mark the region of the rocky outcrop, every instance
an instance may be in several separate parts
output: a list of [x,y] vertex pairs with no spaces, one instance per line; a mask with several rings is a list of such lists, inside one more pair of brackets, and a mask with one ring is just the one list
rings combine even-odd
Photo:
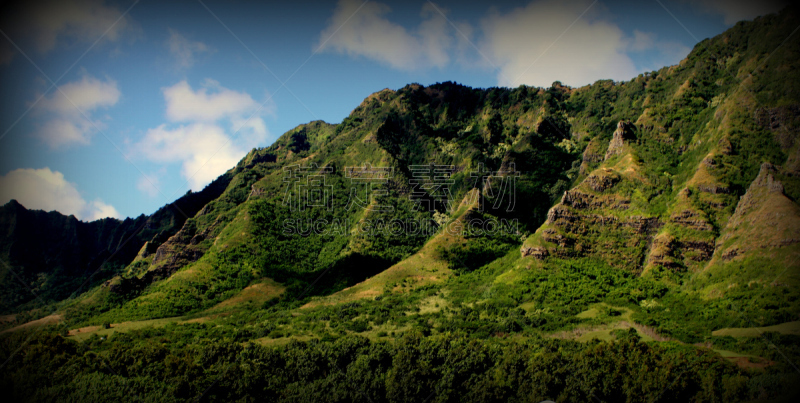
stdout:
[[[183,267],[200,259],[206,251],[209,246],[202,243],[207,240],[212,239],[217,231],[223,224],[219,216],[212,224],[200,230],[197,229],[196,219],[188,220],[178,232],[152,251],[154,246],[150,246],[150,252],[153,256],[152,262],[146,272],[139,277],[124,278],[118,277],[103,284],[113,292],[123,294],[142,289],[153,282],[167,278]],[[209,214],[213,211],[212,205],[207,205],[198,213],[198,217]]]
[[549,253],[546,248],[541,247],[537,246],[533,247],[527,247],[523,245],[521,248],[521,253],[522,257],[532,256],[537,259],[542,260],[547,257]]
[[783,186],[779,181],[775,180],[774,175],[777,171],[777,167],[769,163],[763,163],[760,168],[759,174],[749,187],[748,190],[737,205],[735,213],[731,218],[731,222],[735,223],[741,220],[743,216],[747,214],[757,206],[760,202],[759,195],[765,191],[768,193],[777,193],[782,195],[784,190]]
[[[560,203],[549,210],[544,225],[526,241],[520,250],[522,257],[532,256],[537,259],[544,259],[550,256],[567,257],[590,256],[603,260],[611,265],[636,272],[640,270],[646,248],[653,236],[664,224],[656,217],[629,213],[631,202],[630,196],[614,193],[614,187],[622,181],[634,181],[637,185],[641,184],[637,175],[624,175],[610,167],[601,167],[592,172],[576,187],[565,192],[562,197]],[[630,126],[622,121],[616,136],[618,143],[630,137]],[[597,157],[586,157],[590,155],[585,152],[585,161]],[[616,152],[612,146],[612,154]]]
[[542,239],[546,242],[552,243],[557,245],[561,248],[565,248],[574,245],[574,240],[571,239],[561,234],[556,230],[552,228],[548,228],[542,232]]
[[144,259],[150,256],[157,250],[157,246],[159,246],[151,242],[145,242],[145,243],[142,247],[137,255],[137,259]]
[[641,253],[642,247],[649,242],[653,235],[663,224],[658,218],[638,215],[618,216],[608,210],[624,210],[629,206],[629,200],[617,195],[593,195],[577,189],[573,189],[565,193],[561,203],[548,210],[546,223],[521,247],[520,252],[523,257],[531,256],[537,259],[544,259],[549,256],[570,257],[592,255],[608,261],[612,265],[638,271],[641,258],[626,258],[627,254],[637,250]]
[[769,130],[775,133],[776,138],[784,150],[789,149],[794,143],[798,135],[798,130],[800,127],[800,105],[795,104],[771,108],[762,107],[757,109],[754,113],[754,119],[756,123]]
[[653,239],[648,255],[647,262],[647,266],[659,266],[675,270],[682,268],[684,264],[690,261],[697,262],[703,262],[710,259],[714,251],[714,244],[713,240],[684,240],[678,239],[667,233],[661,233]]
[[162,268],[166,273],[170,274],[187,264],[194,262],[202,256],[206,248],[196,247],[207,239],[211,238],[213,233],[220,225],[219,217],[215,222],[198,232],[194,221],[188,221],[180,231],[169,239],[157,249],[151,265],[151,270],[158,268]]
[[634,230],[635,233],[643,235],[644,234],[650,234],[658,230],[663,225],[660,220],[656,217],[632,216],[627,220],[623,222],[623,225],[630,228]]
[[604,156],[601,150],[601,144],[596,138],[591,140],[584,151],[582,155],[582,159],[584,162],[591,163],[601,162],[604,160]]
[[739,258],[754,253],[759,253],[778,248],[793,247],[800,242],[800,207],[785,196],[783,184],[775,178],[779,168],[769,163],[763,163],[757,177],[750,185],[744,196],[739,200],[735,212],[728,221],[723,233],[717,240],[712,263],[716,260],[726,261]]
[[559,204],[550,209],[547,214],[547,223],[553,223],[563,225],[566,223],[572,223],[576,222],[581,218],[576,214],[574,213],[568,208],[562,204]]
[[709,260],[713,255],[715,246],[714,242],[710,240],[706,241],[694,240],[696,241],[681,241],[679,245],[684,258],[698,262],[703,262]]
[[700,184],[696,186],[699,190],[706,193],[717,194],[730,194],[732,191],[730,187],[722,185],[712,184]]
[[724,261],[728,261],[733,259],[741,254],[741,252],[738,247],[733,247],[721,254],[721,259]]
[[621,196],[613,195],[609,195],[599,196],[584,192],[578,189],[573,189],[565,192],[562,198],[561,204],[577,209],[582,210],[605,208],[620,210],[628,209],[631,201]]
[[717,165],[717,163],[713,155],[708,155],[700,162],[704,165],[709,168],[711,168]]
[[675,258],[676,251],[678,248],[678,244],[675,240],[675,238],[668,234],[660,234],[653,239],[647,261],[648,266],[659,266],[674,269],[680,267],[680,265]]
[[610,169],[603,169],[590,175],[586,178],[585,182],[589,188],[597,192],[603,192],[611,188],[620,181],[620,176]]
[[622,153],[624,144],[626,140],[633,139],[633,126],[630,122],[620,121],[617,126],[604,158],[604,160],[608,160],[611,157]]
[[[647,267],[659,266],[674,270],[695,269],[698,263],[707,261],[711,258],[714,248],[714,239],[717,234],[713,223],[705,211],[696,206],[691,189],[687,187],[678,192],[676,201],[666,222],[664,230],[655,237],[648,252]],[[711,202],[706,202],[707,207],[711,207]]]
[[699,231],[712,231],[713,227],[705,217],[700,213],[689,210],[682,210],[671,215],[669,219],[670,222],[688,228]]
[[251,187],[251,191],[249,195],[248,194],[248,199],[261,196],[265,194],[265,191],[261,188],[256,186],[255,182]]
[[718,151],[723,155],[732,155],[733,153],[733,147],[731,143],[729,138],[726,136],[727,137],[722,137],[718,142]]

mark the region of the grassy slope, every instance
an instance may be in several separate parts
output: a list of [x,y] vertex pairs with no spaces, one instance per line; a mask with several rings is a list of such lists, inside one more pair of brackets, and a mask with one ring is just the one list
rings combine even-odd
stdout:
[[[798,104],[793,88],[774,87],[775,76],[797,64],[796,46],[786,46],[763,64],[767,54],[789,33],[794,16],[789,14],[742,26],[700,44],[683,63],[620,84],[606,81],[575,90],[562,87],[474,90],[447,83],[426,88],[415,84],[397,91],[384,90],[369,97],[341,124],[334,127],[318,122],[291,130],[270,148],[252,151],[232,172],[234,178],[223,196],[193,220],[193,234],[212,229],[197,247],[205,256],[125,300],[115,302],[107,289],[98,288],[73,304],[104,306],[100,315],[75,315],[86,324],[120,323],[119,329],[188,320],[213,312],[228,312],[239,328],[251,331],[264,343],[359,334],[381,340],[411,329],[427,332],[467,331],[481,338],[580,333],[579,340],[617,337],[619,329],[633,328],[648,340],[659,335],[690,342],[730,343],[711,331],[731,327],[731,319],[743,314],[755,325],[772,325],[797,319],[796,280],[777,286],[751,281],[786,270],[792,280],[798,272],[792,244],[764,252],[762,247],[745,250],[731,263],[720,263],[717,255],[748,239],[739,226],[728,228],[731,217],[737,217],[737,202],[756,178],[762,162],[774,163],[785,190],[781,195],[758,197],[756,213],[740,216],[761,239],[778,241],[792,237],[793,218],[773,225],[768,213],[776,203],[790,218],[797,214],[797,198],[790,154],[798,149],[797,141],[779,141],[777,132],[751,121],[757,110]],[[353,277],[335,283],[307,303],[290,276],[279,279],[262,297],[252,293],[263,273],[258,266],[243,266],[234,273],[247,279],[208,297],[207,290],[221,275],[226,252],[266,245],[254,242],[261,230],[251,215],[272,205],[261,202],[278,200],[284,187],[282,167],[294,164],[343,167],[370,164],[394,167],[399,194],[408,189],[408,164],[433,161],[467,171],[484,163],[494,170],[513,162],[522,173],[519,189],[527,202],[516,215],[529,235],[523,246],[545,246],[550,256],[543,260],[520,256],[518,244],[502,257],[474,270],[459,272],[441,254],[442,249],[464,242],[464,237],[440,234],[401,250],[379,274],[354,282]],[[594,209],[567,208],[578,218],[572,229],[549,222],[540,228],[548,208],[569,188],[602,199]],[[342,261],[350,253],[382,249],[379,240],[349,236],[324,267],[318,257],[307,273],[313,278]],[[625,141],[621,154],[602,160],[618,121],[636,122],[635,136]],[[662,225],[655,232],[642,234],[617,226],[606,226],[598,216],[624,221],[654,218]],[[542,233],[552,227],[582,247],[564,247],[543,239]],[[453,193],[462,198],[473,187],[456,173]],[[608,176],[614,185],[599,191],[589,185]],[[463,220],[467,207],[448,211],[451,220]],[[625,314],[590,314],[599,307],[611,307]],[[262,303],[280,294],[283,302],[271,307]],[[350,216],[356,222],[372,213],[357,211]],[[620,199],[627,200],[627,209],[611,208]],[[338,245],[340,240],[323,238],[322,245]],[[763,39],[742,46],[750,34]],[[735,307],[752,302],[752,309],[741,312]],[[717,246],[716,241],[726,236],[733,241]],[[702,248],[710,243],[713,254],[702,254]],[[755,351],[748,345],[729,348]],[[756,77],[748,76],[760,64]],[[600,153],[600,160],[585,156]],[[126,324],[132,318],[146,321]]]

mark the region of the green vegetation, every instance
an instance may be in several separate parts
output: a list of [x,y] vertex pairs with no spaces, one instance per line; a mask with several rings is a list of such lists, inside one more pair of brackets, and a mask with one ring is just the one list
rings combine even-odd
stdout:
[[[621,331],[619,341],[582,343],[535,338],[520,342],[499,339],[482,341],[456,334],[427,337],[413,331],[391,341],[373,342],[359,336],[347,336],[334,341],[293,341],[281,347],[264,347],[251,343],[237,344],[243,334],[200,323],[139,330],[103,339],[96,337],[79,344],[51,334],[39,334],[34,342],[39,348],[24,361],[18,358],[9,363],[17,367],[15,375],[1,379],[3,389],[14,401],[61,399],[95,400],[108,398],[171,401],[198,399],[217,401],[294,401],[298,400],[399,402],[432,399],[436,401],[539,401],[547,399],[573,401],[674,401],[696,399],[703,401],[732,401],[765,397],[781,390],[780,385],[797,377],[772,373],[752,374],[722,361],[715,352],[674,344],[650,344],[639,341],[636,335]],[[35,396],[24,393],[36,389]]]
[[[292,129],[267,148],[255,149],[203,192],[189,194],[147,218],[87,223],[10,204],[0,210],[0,223],[23,222],[59,235],[74,227],[81,236],[47,238],[47,248],[37,253],[36,233],[17,225],[0,239],[3,253],[24,278],[0,293],[2,312],[15,312],[0,323],[0,386],[13,401],[68,400],[361,401],[746,401],[797,397],[800,296],[800,179],[797,134],[798,37],[793,37],[773,56],[766,58],[797,26],[796,8],[736,26],[720,36],[701,42],[683,62],[622,82],[604,80],[579,89],[563,86],[474,89],[451,82],[408,86],[371,95],[337,126],[318,121]],[[89,258],[74,268],[66,263],[73,248]],[[40,292],[41,301],[25,295],[25,284]],[[133,241],[106,260],[126,237]],[[1,271],[5,286],[10,272]]]

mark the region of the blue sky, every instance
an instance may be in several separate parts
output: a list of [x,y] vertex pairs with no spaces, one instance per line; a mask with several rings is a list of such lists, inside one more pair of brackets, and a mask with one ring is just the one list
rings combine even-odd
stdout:
[[557,80],[576,87],[602,79],[627,80],[640,73],[680,62],[697,41],[720,33],[738,21],[779,10],[782,3],[709,0],[683,1],[559,1],[545,0],[494,2],[436,1],[299,1],[276,4],[240,1],[121,1],[85,0],[24,2],[2,6],[0,50],[0,205],[15,198],[28,208],[55,210],[87,220],[109,216],[121,218],[150,213],[190,190],[197,191],[233,165],[251,148],[269,146],[278,136],[296,125],[318,119],[337,124],[368,95],[384,88],[396,89],[413,82],[426,85],[449,80],[476,87],[532,85],[545,87]]

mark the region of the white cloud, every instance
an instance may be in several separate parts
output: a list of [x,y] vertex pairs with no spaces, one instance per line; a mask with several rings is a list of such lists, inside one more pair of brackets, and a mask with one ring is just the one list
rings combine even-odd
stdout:
[[232,167],[244,156],[249,149],[259,144],[243,145],[226,134],[224,130],[216,124],[202,123],[194,123],[173,128],[164,125],[148,130],[140,144],[141,150],[149,160],[159,163],[171,163],[178,162],[182,163],[182,176],[188,180],[190,188],[195,191],[200,190],[207,184]]
[[[181,175],[188,180],[191,190],[199,190],[232,167],[252,148],[264,144],[270,135],[261,115],[267,113],[272,113],[274,106],[270,103],[259,111],[260,103],[254,101],[249,94],[224,88],[216,81],[206,80],[202,88],[194,91],[185,80],[163,90],[167,106],[167,118],[174,123],[160,125],[147,131],[141,141],[134,145],[137,154],[151,161],[162,164],[182,163]],[[140,184],[139,189],[146,193],[151,192],[152,184]],[[228,132],[223,127],[224,123],[228,123]]]
[[81,80],[64,84],[40,101],[36,109],[44,122],[35,134],[53,149],[74,144],[89,144],[91,136],[95,133],[98,128],[102,130],[106,126],[102,121],[92,118],[92,113],[99,109],[111,107],[117,103],[121,95],[116,82],[112,80],[101,81],[86,74]]
[[[643,70],[660,67],[657,63],[674,64],[687,55],[690,49],[676,42],[660,41],[654,33],[635,31],[630,35],[623,32],[610,18],[603,6],[588,0],[535,0],[506,14],[490,8],[477,29],[465,22],[454,22],[456,29],[442,15],[446,10],[428,3],[424,4],[420,14],[421,22],[415,29],[410,30],[389,20],[390,7],[373,1],[364,5],[358,0],[340,0],[327,28],[320,33],[319,42],[324,50],[375,60],[398,70],[441,68],[454,63],[466,68],[474,67],[498,70],[497,79],[499,85],[513,87],[523,84],[547,87],[556,80],[572,86],[586,85],[600,79],[629,80]],[[630,52],[648,52],[637,58],[654,62],[644,66],[638,66],[630,56]]]
[[[117,41],[122,37],[122,33],[133,25],[128,16],[120,18],[124,11],[117,7],[104,4],[104,0],[77,0],[73,1],[53,0],[34,1],[29,1],[10,6],[0,22],[0,26],[13,38],[21,38],[24,45],[32,46],[38,53],[45,54],[62,45],[67,45],[77,42],[92,43],[102,36],[105,41]],[[2,52],[6,61],[9,48]]]
[[[206,79],[202,87],[195,92],[185,80],[162,90],[167,103],[166,115],[168,119],[175,122],[196,121],[216,121],[220,119],[249,115],[257,111],[260,105],[247,93],[234,91],[223,87],[213,80]],[[266,105],[264,111],[270,111],[272,106]],[[209,94],[209,89],[217,91]]]
[[103,202],[99,199],[95,199],[95,200],[89,203],[88,206],[89,210],[87,215],[85,217],[87,221],[93,221],[98,219],[110,217],[113,218],[120,218],[119,212],[111,205],[107,204]]
[[749,0],[694,0],[690,1],[684,0],[684,2],[692,4],[694,7],[703,12],[722,15],[724,19],[725,24],[732,25],[741,20],[750,20],[756,17],[779,11],[790,2],[779,0],[761,0],[757,1]]
[[76,81],[61,85],[56,92],[40,101],[39,107],[49,111],[61,114],[72,114],[77,108],[83,111],[89,111],[101,107],[106,107],[113,106],[118,101],[121,94],[115,81],[108,79],[104,82],[92,77],[85,75],[80,81]]
[[41,139],[52,148],[58,148],[66,145],[77,144],[85,145],[89,144],[89,136],[95,129],[91,123],[77,115],[75,119],[61,119],[57,118],[44,123],[36,134]]
[[448,51],[453,41],[448,22],[430,3],[423,4],[421,12],[422,21],[415,31],[410,32],[402,26],[390,21],[385,17],[391,10],[386,4],[370,2],[362,6],[363,2],[356,0],[340,0],[327,28],[322,31],[317,46],[322,50],[327,50],[349,55],[365,57],[388,65],[394,68],[406,70],[434,67],[444,67],[449,61]]
[[608,22],[591,18],[591,13],[578,18],[592,3],[586,0],[564,2],[551,0],[533,2],[524,7],[504,15],[494,12],[481,22],[485,38],[481,45],[484,53],[497,64],[500,70],[498,80],[501,85],[514,86],[521,84],[548,86],[556,80],[575,86],[587,84],[600,79],[626,80],[637,74],[634,64],[626,52],[629,41],[617,26]]
[[52,171],[48,168],[40,169],[17,169],[0,177],[0,204],[6,204],[10,199],[15,199],[28,209],[38,209],[48,211],[56,210],[66,215],[74,215],[79,219],[86,221],[91,221],[107,217],[119,218],[120,215],[115,208],[99,199],[92,201],[86,201],[77,189],[75,184],[67,181],[62,173],[57,171]]
[[202,42],[189,40],[175,30],[170,29],[169,31],[170,35],[166,43],[169,50],[173,57],[175,58],[178,68],[185,69],[194,65],[196,57],[198,54],[214,52],[209,46]]

